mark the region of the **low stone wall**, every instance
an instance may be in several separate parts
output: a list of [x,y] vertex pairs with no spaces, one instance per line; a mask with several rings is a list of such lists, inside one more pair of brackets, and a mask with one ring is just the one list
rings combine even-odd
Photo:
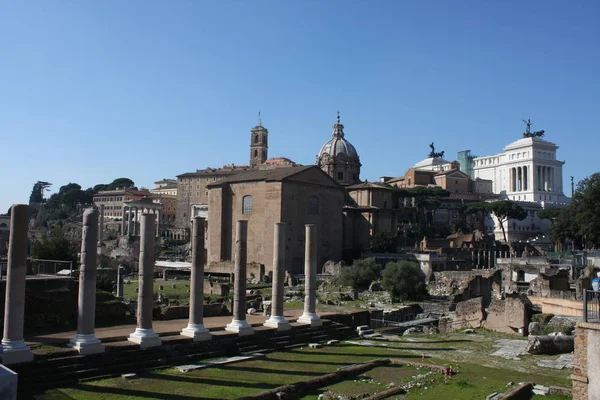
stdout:
[[209,294],[222,296],[226,296],[230,293],[230,289],[231,285],[228,283],[213,282],[205,278],[204,283],[204,294]]
[[[185,305],[181,306],[156,307],[154,317],[157,319],[163,320],[184,319],[189,317],[189,305]],[[214,303],[212,304],[204,304],[203,309],[203,317],[209,317],[218,316],[231,315],[226,306],[220,303]]]
[[342,314],[328,315],[326,318],[330,320],[341,324],[355,328],[362,325],[370,325],[370,315],[369,311],[358,311],[353,313]]
[[531,296],[529,298],[533,305],[541,306],[542,310],[542,313],[560,315],[581,317],[583,314],[583,302],[578,300],[554,298]]

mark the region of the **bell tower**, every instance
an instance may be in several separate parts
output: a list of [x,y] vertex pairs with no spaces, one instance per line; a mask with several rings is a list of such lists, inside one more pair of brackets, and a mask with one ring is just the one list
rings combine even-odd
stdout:
[[259,111],[259,118],[258,125],[251,129],[250,157],[250,166],[254,168],[266,161],[268,157],[268,130],[262,126],[261,116]]

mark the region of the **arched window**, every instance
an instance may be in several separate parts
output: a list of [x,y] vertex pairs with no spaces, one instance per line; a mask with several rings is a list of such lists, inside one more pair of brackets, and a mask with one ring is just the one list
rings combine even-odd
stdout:
[[254,158],[257,158],[258,156],[258,151],[256,148],[254,151]]
[[253,209],[253,198],[251,195],[247,195],[242,198],[242,214],[251,214]]
[[318,197],[314,196],[312,196],[308,198],[308,215],[319,215],[319,201]]
[[258,135],[254,135],[254,142],[256,145],[259,141],[259,139]]
[[3,223],[1,223],[0,226],[0,228],[7,228],[7,224]]

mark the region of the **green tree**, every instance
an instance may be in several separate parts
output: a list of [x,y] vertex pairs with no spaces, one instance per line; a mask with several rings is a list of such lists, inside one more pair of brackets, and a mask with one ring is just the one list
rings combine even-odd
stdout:
[[554,207],[549,207],[544,209],[537,212],[537,216],[541,219],[547,219],[553,222],[553,221],[557,219],[562,211],[562,208]]
[[49,190],[49,188],[52,184],[48,182],[38,181],[33,186],[29,201],[29,205],[38,205],[44,202],[44,192]]
[[573,248],[582,248],[585,243],[585,248],[596,248],[600,247],[600,173],[595,173],[590,176],[580,181],[577,186],[570,205],[564,208],[555,219],[550,231],[551,235],[555,241],[564,241],[568,239],[572,240]]
[[79,249],[78,244],[69,240],[62,228],[56,227],[51,231],[40,241],[35,242],[31,250],[32,258],[38,259],[55,260],[70,261],[77,262],[77,256]]
[[381,231],[375,233],[371,238],[371,250],[374,252],[397,252],[397,243],[398,245],[397,237],[394,233],[387,231]]
[[504,223],[511,219],[524,220],[528,213],[520,206],[516,202],[508,200],[498,200],[500,201],[488,202],[482,202],[474,203],[468,206],[465,212],[467,214],[479,214],[486,213],[494,215],[499,222],[503,235],[504,242],[507,242],[506,234],[504,226]]
[[380,279],[381,275],[381,266],[372,258],[367,258],[365,259],[361,259],[355,260],[351,266],[346,266],[341,269],[338,279],[341,284],[346,286],[350,286],[353,288],[368,288],[372,281]]
[[415,298],[426,293],[425,280],[425,276],[417,263],[413,261],[399,261],[397,262],[391,262],[387,264],[381,273],[382,277],[382,287],[391,294],[392,298],[408,299]]
[[134,188],[135,186],[134,181],[128,178],[116,178],[110,185],[109,183],[109,187],[110,189],[129,188]]

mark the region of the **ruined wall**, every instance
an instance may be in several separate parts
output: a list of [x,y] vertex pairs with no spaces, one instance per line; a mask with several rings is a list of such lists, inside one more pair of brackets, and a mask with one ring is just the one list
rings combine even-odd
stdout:
[[532,305],[527,296],[521,295],[509,295],[507,298],[502,300],[494,299],[488,308],[488,315],[484,326],[488,329],[511,334],[517,334],[523,336],[527,336],[527,330],[532,314]]
[[455,330],[466,328],[476,328],[481,327],[483,322],[485,319],[485,314],[483,302],[483,297],[478,297],[457,303],[456,308],[455,317],[452,328]]
[[493,297],[498,297],[500,293],[501,271],[490,270],[492,271],[441,271],[433,273],[433,281],[429,283],[428,290],[430,295],[435,296],[449,296],[454,304],[477,297],[482,297],[484,306],[489,305]]

